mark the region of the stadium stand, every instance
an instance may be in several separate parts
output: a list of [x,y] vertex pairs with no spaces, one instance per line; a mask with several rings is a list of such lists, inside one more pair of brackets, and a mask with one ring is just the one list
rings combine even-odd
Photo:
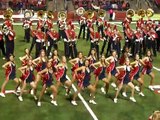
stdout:
[[12,8],[13,10],[28,9],[38,10],[41,9],[45,10],[46,8],[46,2],[48,1],[44,0],[10,0],[8,1],[4,0],[0,0],[0,8],[2,9],[6,9],[8,7]]

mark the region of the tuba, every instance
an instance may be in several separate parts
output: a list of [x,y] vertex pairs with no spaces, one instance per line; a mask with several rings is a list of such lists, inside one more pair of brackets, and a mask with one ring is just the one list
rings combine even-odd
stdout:
[[33,17],[33,12],[29,10],[25,10],[24,14],[24,18],[29,19],[32,17]]
[[94,16],[94,11],[92,10],[88,10],[87,13],[87,17],[88,19],[92,19]]
[[65,11],[62,11],[58,12],[58,19],[63,21],[66,20],[67,16],[67,13]]
[[37,17],[41,19],[43,19],[45,15],[45,12],[43,10],[39,10],[37,13]]
[[47,18],[52,19],[54,18],[53,13],[52,11],[48,11],[47,14]]
[[79,16],[83,16],[85,13],[85,9],[83,7],[79,7],[76,11],[76,14]]
[[141,18],[145,17],[146,13],[147,12],[143,9],[140,9],[137,11],[137,15],[141,17]]
[[126,16],[129,18],[131,18],[135,15],[135,11],[132,9],[128,9],[126,12]]
[[4,12],[3,17],[4,15],[4,19],[8,19],[11,20],[12,19],[13,11],[11,8],[7,8]]
[[153,9],[149,8],[146,10],[146,15],[147,17],[151,17],[155,14],[154,13]]
[[103,19],[106,15],[106,11],[102,9],[99,9],[98,11],[98,15],[99,17],[103,17]]

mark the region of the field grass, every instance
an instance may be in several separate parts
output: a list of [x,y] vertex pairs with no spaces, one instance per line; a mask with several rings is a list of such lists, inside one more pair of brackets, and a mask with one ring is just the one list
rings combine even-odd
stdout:
[[[56,107],[50,104],[49,94],[45,94],[42,100],[42,107],[37,107],[36,104],[31,95],[24,95],[24,102],[19,102],[17,98],[14,94],[7,94],[5,99],[0,97],[0,120],[53,120],[51,119],[58,120],[91,120],[93,119],[83,104],[79,99],[77,107],[71,105],[70,102],[72,95],[70,97],[66,97],[64,88],[63,87],[59,89],[58,98],[58,102],[59,106]],[[149,77],[145,77],[145,87],[144,91],[145,97],[140,97],[136,92],[135,97],[137,101],[136,103],[131,102],[128,98],[121,97],[123,96],[119,94],[119,100],[117,104],[114,103],[113,100],[115,94],[115,90],[111,87],[110,88],[108,94],[104,95],[101,93],[99,88],[104,84],[100,82],[96,95],[96,99],[97,105],[93,105],[89,104],[89,105],[99,120],[147,120],[148,116],[155,110],[160,110],[159,102],[160,100],[160,94],[156,94],[150,91],[147,87],[149,84]],[[17,35],[16,39],[15,60],[16,58],[17,67],[20,67],[20,62],[18,59],[19,56],[23,56],[24,48],[29,48],[31,43],[25,43],[23,39],[24,32],[21,26],[14,26]],[[78,50],[82,51],[86,56],[88,53],[90,44],[84,40],[80,39],[77,44],[78,44]],[[155,84],[159,84],[160,79],[159,78],[160,76],[159,71],[153,70],[155,74]],[[160,68],[160,57],[158,52],[158,57],[154,59],[154,66]],[[5,78],[4,73],[4,69],[0,68],[0,86]],[[63,42],[58,42],[59,50],[60,55],[63,55]],[[89,100],[89,96],[88,92],[82,92],[82,95],[87,102]],[[14,83],[10,82],[6,89],[14,89]],[[0,60],[0,65],[1,67],[4,62],[1,55]],[[42,90],[41,89],[41,82],[38,87],[38,91]],[[17,77],[20,77],[20,72],[17,70]],[[70,70],[68,72],[69,76],[71,76]],[[94,82],[94,78],[92,76],[92,82]],[[101,41],[100,46],[103,45]],[[34,57],[34,50],[32,54]],[[130,91],[127,92],[130,94]],[[70,66],[68,63],[69,67],[70,69]],[[72,92],[73,94],[73,89]]]

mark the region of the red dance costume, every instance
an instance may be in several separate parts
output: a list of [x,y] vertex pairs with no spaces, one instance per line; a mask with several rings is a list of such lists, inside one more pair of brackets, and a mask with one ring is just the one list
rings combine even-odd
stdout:
[[34,72],[34,68],[27,68],[29,69],[25,69],[24,74],[23,73],[21,77],[20,77],[22,81],[26,81],[26,83],[29,83],[35,80]]
[[138,72],[139,72],[140,66],[138,64],[137,66],[133,66],[133,69],[131,71],[129,77],[130,75],[130,79],[131,81]]
[[114,70],[114,69],[116,65],[115,60],[111,61],[110,62],[110,63],[108,67],[107,68],[107,73],[109,73]]
[[10,80],[14,80],[16,77],[16,66],[14,62],[10,62],[12,63],[8,65],[6,71],[5,72],[6,78],[8,78]]
[[142,70],[142,74],[149,74],[153,71],[151,71],[153,66],[152,63],[152,61],[150,59],[149,61],[145,60],[144,63],[145,64]]

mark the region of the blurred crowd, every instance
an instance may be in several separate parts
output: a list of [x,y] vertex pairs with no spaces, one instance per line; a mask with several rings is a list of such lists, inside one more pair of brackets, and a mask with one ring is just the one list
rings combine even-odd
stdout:
[[90,4],[94,3],[98,4],[96,5],[98,6],[102,9],[108,10],[112,9],[119,10],[126,10],[130,8],[130,5],[128,1],[124,0],[72,0],[75,7],[83,7],[87,9],[91,9],[92,5]]
[[37,10],[42,9],[46,9],[46,0],[7,0],[9,1],[5,0],[0,0],[0,7],[1,9],[5,9],[9,7],[13,9],[14,10],[29,9]]

